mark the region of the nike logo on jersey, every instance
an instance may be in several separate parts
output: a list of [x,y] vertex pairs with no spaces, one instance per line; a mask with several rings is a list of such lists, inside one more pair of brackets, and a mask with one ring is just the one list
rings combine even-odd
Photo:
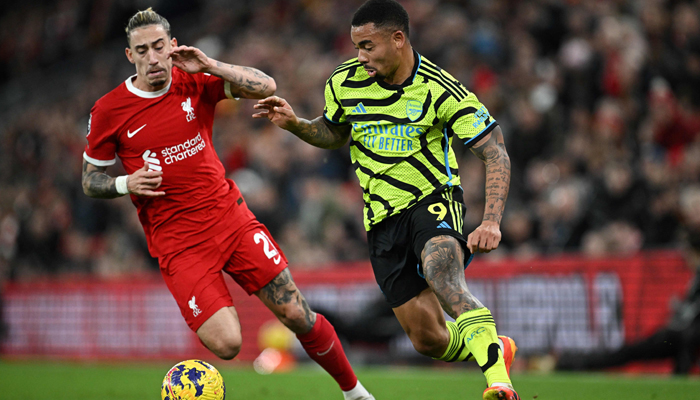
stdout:
[[136,130],[132,132],[131,133],[128,129],[127,134],[128,138],[131,138],[137,133],[144,128],[147,124],[145,124]]
[[327,350],[323,352],[317,352],[317,355],[320,356],[324,356],[330,352],[335,342],[333,341]]

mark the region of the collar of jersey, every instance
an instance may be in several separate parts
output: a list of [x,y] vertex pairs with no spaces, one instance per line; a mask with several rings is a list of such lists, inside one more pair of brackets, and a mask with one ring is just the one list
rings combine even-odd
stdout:
[[126,86],[129,91],[134,94],[140,97],[145,98],[154,98],[159,97],[167,93],[171,85],[173,80],[171,74],[171,79],[168,85],[164,88],[160,90],[153,92],[148,92],[141,90],[137,88],[133,85],[132,79],[138,75],[131,75],[126,81]]
[[410,76],[402,83],[397,85],[393,85],[389,84],[382,80],[377,79],[376,81],[378,85],[386,89],[391,90],[397,90],[406,87],[410,85],[414,82],[415,78],[417,75],[417,71],[421,63],[421,57],[419,53],[417,53],[415,49],[413,49],[414,59],[414,64],[412,72]]

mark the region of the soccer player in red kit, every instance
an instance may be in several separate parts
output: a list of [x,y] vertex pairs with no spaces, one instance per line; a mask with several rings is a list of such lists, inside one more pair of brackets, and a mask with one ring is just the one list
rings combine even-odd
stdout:
[[[99,198],[115,198],[129,193],[145,232],[150,253],[158,259],[162,275],[190,328],[195,331],[205,346],[222,359],[231,359],[238,354],[241,344],[241,332],[239,320],[223,278],[222,269],[250,294],[254,294],[295,334],[310,357],[323,367],[338,382],[346,400],[374,400],[354,374],[332,325],[320,314],[312,312],[288,271],[286,258],[267,230],[249,210],[235,183],[225,177],[225,171],[213,147],[212,130],[215,105],[225,98],[264,98],[274,93],[276,86],[273,79],[254,68],[226,64],[212,59],[196,48],[178,45],[171,35],[169,22],[149,8],[134,15],[128,22],[126,57],[136,68],[136,74],[97,101],[91,111],[83,165],[83,190],[89,196]],[[105,173],[107,167],[116,163],[118,155],[128,175],[113,178]]]

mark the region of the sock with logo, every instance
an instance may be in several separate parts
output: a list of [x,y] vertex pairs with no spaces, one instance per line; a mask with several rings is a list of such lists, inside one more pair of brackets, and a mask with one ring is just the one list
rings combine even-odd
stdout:
[[486,378],[488,386],[497,383],[512,384],[506,369],[502,351],[500,348],[494,320],[489,310],[485,307],[466,312],[462,314],[457,318],[456,323],[462,338],[468,351],[472,353],[474,358],[484,374]]
[[332,325],[327,321],[323,315],[317,313],[316,321],[311,331],[297,336],[307,354],[336,380],[342,391],[350,391],[356,387],[358,380],[345,354],[339,339]]
[[451,321],[446,321],[448,331],[450,335],[450,340],[447,348],[444,354],[440,357],[435,359],[449,362],[457,362],[470,360],[474,360],[460,333],[456,323]]

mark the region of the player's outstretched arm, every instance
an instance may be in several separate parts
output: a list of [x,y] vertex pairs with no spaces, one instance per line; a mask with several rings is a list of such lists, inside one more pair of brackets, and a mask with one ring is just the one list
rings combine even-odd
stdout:
[[511,170],[511,164],[505,146],[501,128],[497,126],[494,130],[476,144],[470,150],[486,164],[486,182],[485,186],[486,196],[486,202],[484,216],[481,225],[474,230],[468,237],[467,245],[471,252],[489,252],[497,248],[501,239],[500,225],[509,190]]
[[303,119],[296,116],[292,108],[286,100],[277,96],[273,96],[258,101],[254,108],[261,111],[253,115],[253,118],[266,118],[281,128],[289,131],[306,142],[314,146],[326,149],[336,149],[342,147],[347,141],[351,133],[351,129],[350,125],[335,125],[327,121],[323,116],[310,120]]
[[207,56],[198,48],[187,46],[177,46],[172,49],[169,54],[172,59],[173,65],[186,72],[193,74],[202,72],[209,73],[225,80],[232,84],[232,94],[236,97],[259,99],[272,95],[276,90],[276,84],[273,78],[254,68],[228,64],[212,59]]
[[[106,174],[106,167],[100,167],[83,160],[82,186],[85,194],[91,197],[109,199],[122,196],[126,193],[120,193],[117,187],[117,179]],[[126,184],[127,192],[138,196],[155,197],[166,195],[164,191],[155,191],[162,184],[162,171],[150,171],[147,161],[143,167],[132,174],[126,177]]]

